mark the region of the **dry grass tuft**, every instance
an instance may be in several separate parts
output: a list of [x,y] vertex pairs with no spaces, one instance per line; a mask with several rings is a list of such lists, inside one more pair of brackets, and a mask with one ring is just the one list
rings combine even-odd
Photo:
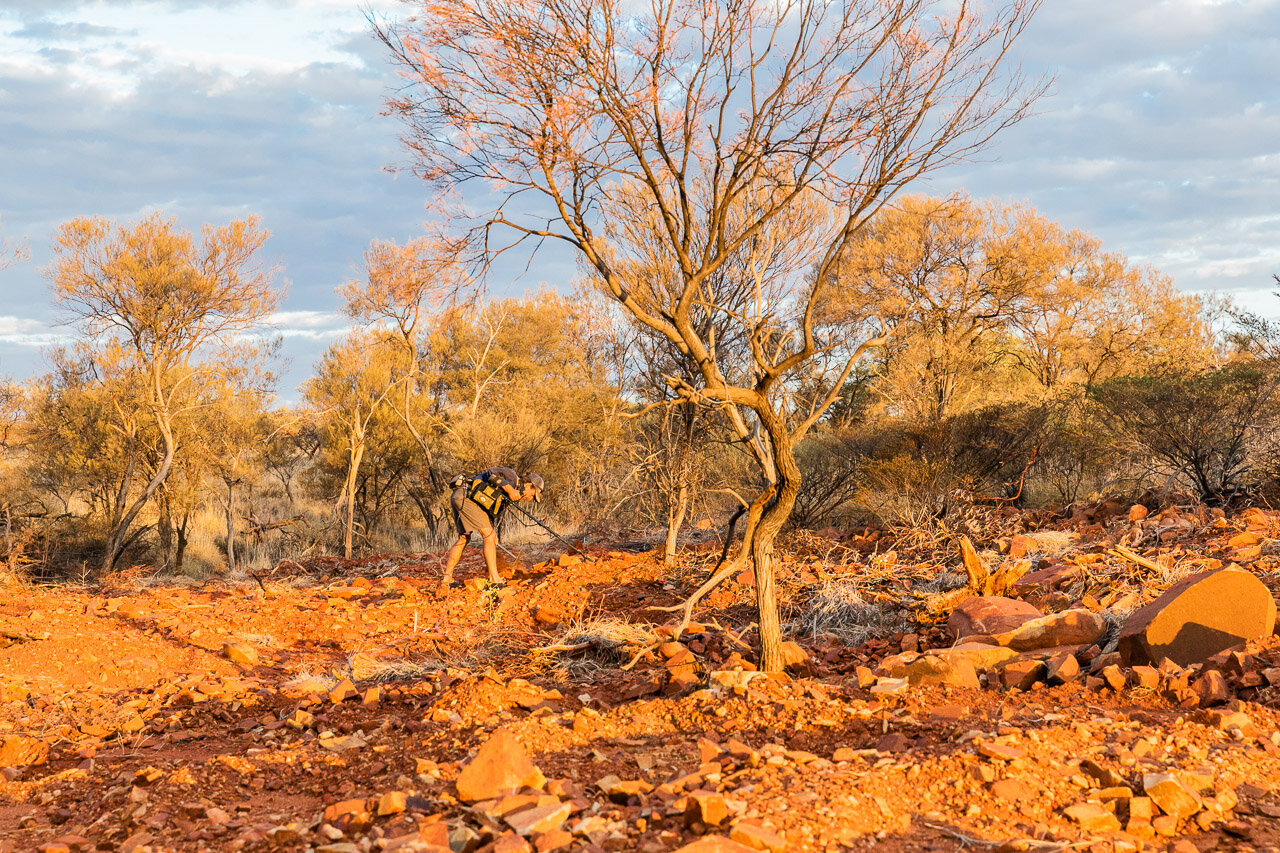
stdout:
[[555,668],[571,679],[580,679],[604,669],[616,667],[630,660],[635,650],[652,642],[654,638],[649,628],[597,613],[579,617],[566,624],[554,640],[539,652],[555,656]]
[[404,657],[382,660],[378,660],[374,666],[363,668],[358,679],[362,682],[385,683],[404,681],[421,681],[431,674],[446,669],[445,664],[440,661],[430,658],[419,660],[411,660]]
[[826,583],[813,597],[798,620],[792,624],[792,628],[816,636],[826,633],[835,634],[845,645],[858,646],[871,639],[912,630],[916,622],[894,603],[878,603],[865,600],[856,584],[846,581]]

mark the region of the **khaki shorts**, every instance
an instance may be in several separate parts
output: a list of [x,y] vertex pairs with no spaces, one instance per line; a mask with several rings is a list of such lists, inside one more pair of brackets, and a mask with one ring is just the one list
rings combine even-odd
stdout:
[[467,497],[468,488],[464,486],[454,490],[450,500],[455,526],[459,536],[466,536],[474,532],[479,533],[483,536],[493,531],[492,521],[482,507]]

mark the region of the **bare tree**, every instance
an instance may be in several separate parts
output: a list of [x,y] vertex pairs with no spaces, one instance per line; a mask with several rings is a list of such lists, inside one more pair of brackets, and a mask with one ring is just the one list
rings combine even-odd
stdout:
[[[637,5],[611,0],[462,0],[449,4],[414,2],[418,14],[400,23],[373,24],[409,81],[389,107],[405,121],[418,172],[444,199],[479,183],[497,205],[465,218],[479,259],[529,239],[565,242],[596,273],[604,290],[646,330],[668,340],[697,367],[693,380],[670,378],[682,398],[718,405],[755,454],[767,485],[752,503],[749,546],[756,568],[762,669],[782,666],[772,567],[773,540],[792,511],[799,483],[794,447],[823,415],[857,362],[881,337],[849,329],[848,318],[824,311],[842,247],[896,192],[923,174],[963,157],[1024,116],[1039,87],[1025,92],[1022,79],[1000,68],[1040,0],[1011,0],[987,14],[971,2],[842,0],[729,0],[713,3],[672,0]],[[628,245],[608,223],[639,216],[654,218],[660,251],[674,259],[672,286],[652,288],[634,274],[654,268],[644,243]],[[825,200],[837,214],[813,225],[803,242],[769,246],[767,238],[816,198]],[[741,331],[742,357],[728,364],[698,312],[729,315]],[[740,313],[730,307],[746,287],[760,294]],[[765,267],[771,266],[776,298],[767,298]],[[789,393],[803,383],[811,390],[802,400]],[[728,274],[736,260],[745,276]]]

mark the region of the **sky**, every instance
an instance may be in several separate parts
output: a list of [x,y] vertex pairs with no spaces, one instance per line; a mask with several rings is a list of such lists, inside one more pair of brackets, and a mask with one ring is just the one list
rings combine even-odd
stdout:
[[[45,372],[47,347],[70,339],[42,275],[58,225],[77,216],[104,216],[124,223],[158,210],[190,230],[255,214],[272,234],[264,259],[281,267],[288,294],[272,321],[288,359],[278,396],[290,402],[324,349],[348,328],[334,289],[359,276],[362,256],[372,238],[402,242],[425,232],[425,188],[406,171],[397,122],[379,111],[398,81],[381,45],[370,36],[366,13],[401,16],[406,8],[391,0],[137,1],[0,0],[0,241],[27,246],[30,258],[0,271],[0,376],[22,379]],[[1157,267],[1187,291],[1224,293],[1263,315],[1280,314],[1272,275],[1280,265],[1280,0],[1047,0],[1014,52],[1027,75],[1053,77],[1053,87],[1030,118],[1001,135],[980,158],[937,173],[912,190],[939,195],[954,191],[1029,203],[1050,220],[1097,235],[1106,249]],[[544,284],[567,289],[575,271],[570,259],[544,256],[518,274],[501,272],[487,283],[491,294],[518,295]]]

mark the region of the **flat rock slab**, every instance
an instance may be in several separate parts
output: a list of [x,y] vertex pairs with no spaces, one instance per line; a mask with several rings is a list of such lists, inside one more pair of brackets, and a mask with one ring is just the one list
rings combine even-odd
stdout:
[[975,596],[960,603],[948,618],[947,625],[956,637],[997,634],[1015,629],[1025,623],[1042,615],[1038,609],[1025,601],[999,596]]
[[1192,575],[1176,583],[1157,599],[1131,615],[1120,631],[1118,650],[1125,665],[1156,664],[1165,657],[1182,666],[1202,661],[1221,651],[1270,635],[1276,626],[1276,601],[1264,584],[1251,573],[1233,566]]

